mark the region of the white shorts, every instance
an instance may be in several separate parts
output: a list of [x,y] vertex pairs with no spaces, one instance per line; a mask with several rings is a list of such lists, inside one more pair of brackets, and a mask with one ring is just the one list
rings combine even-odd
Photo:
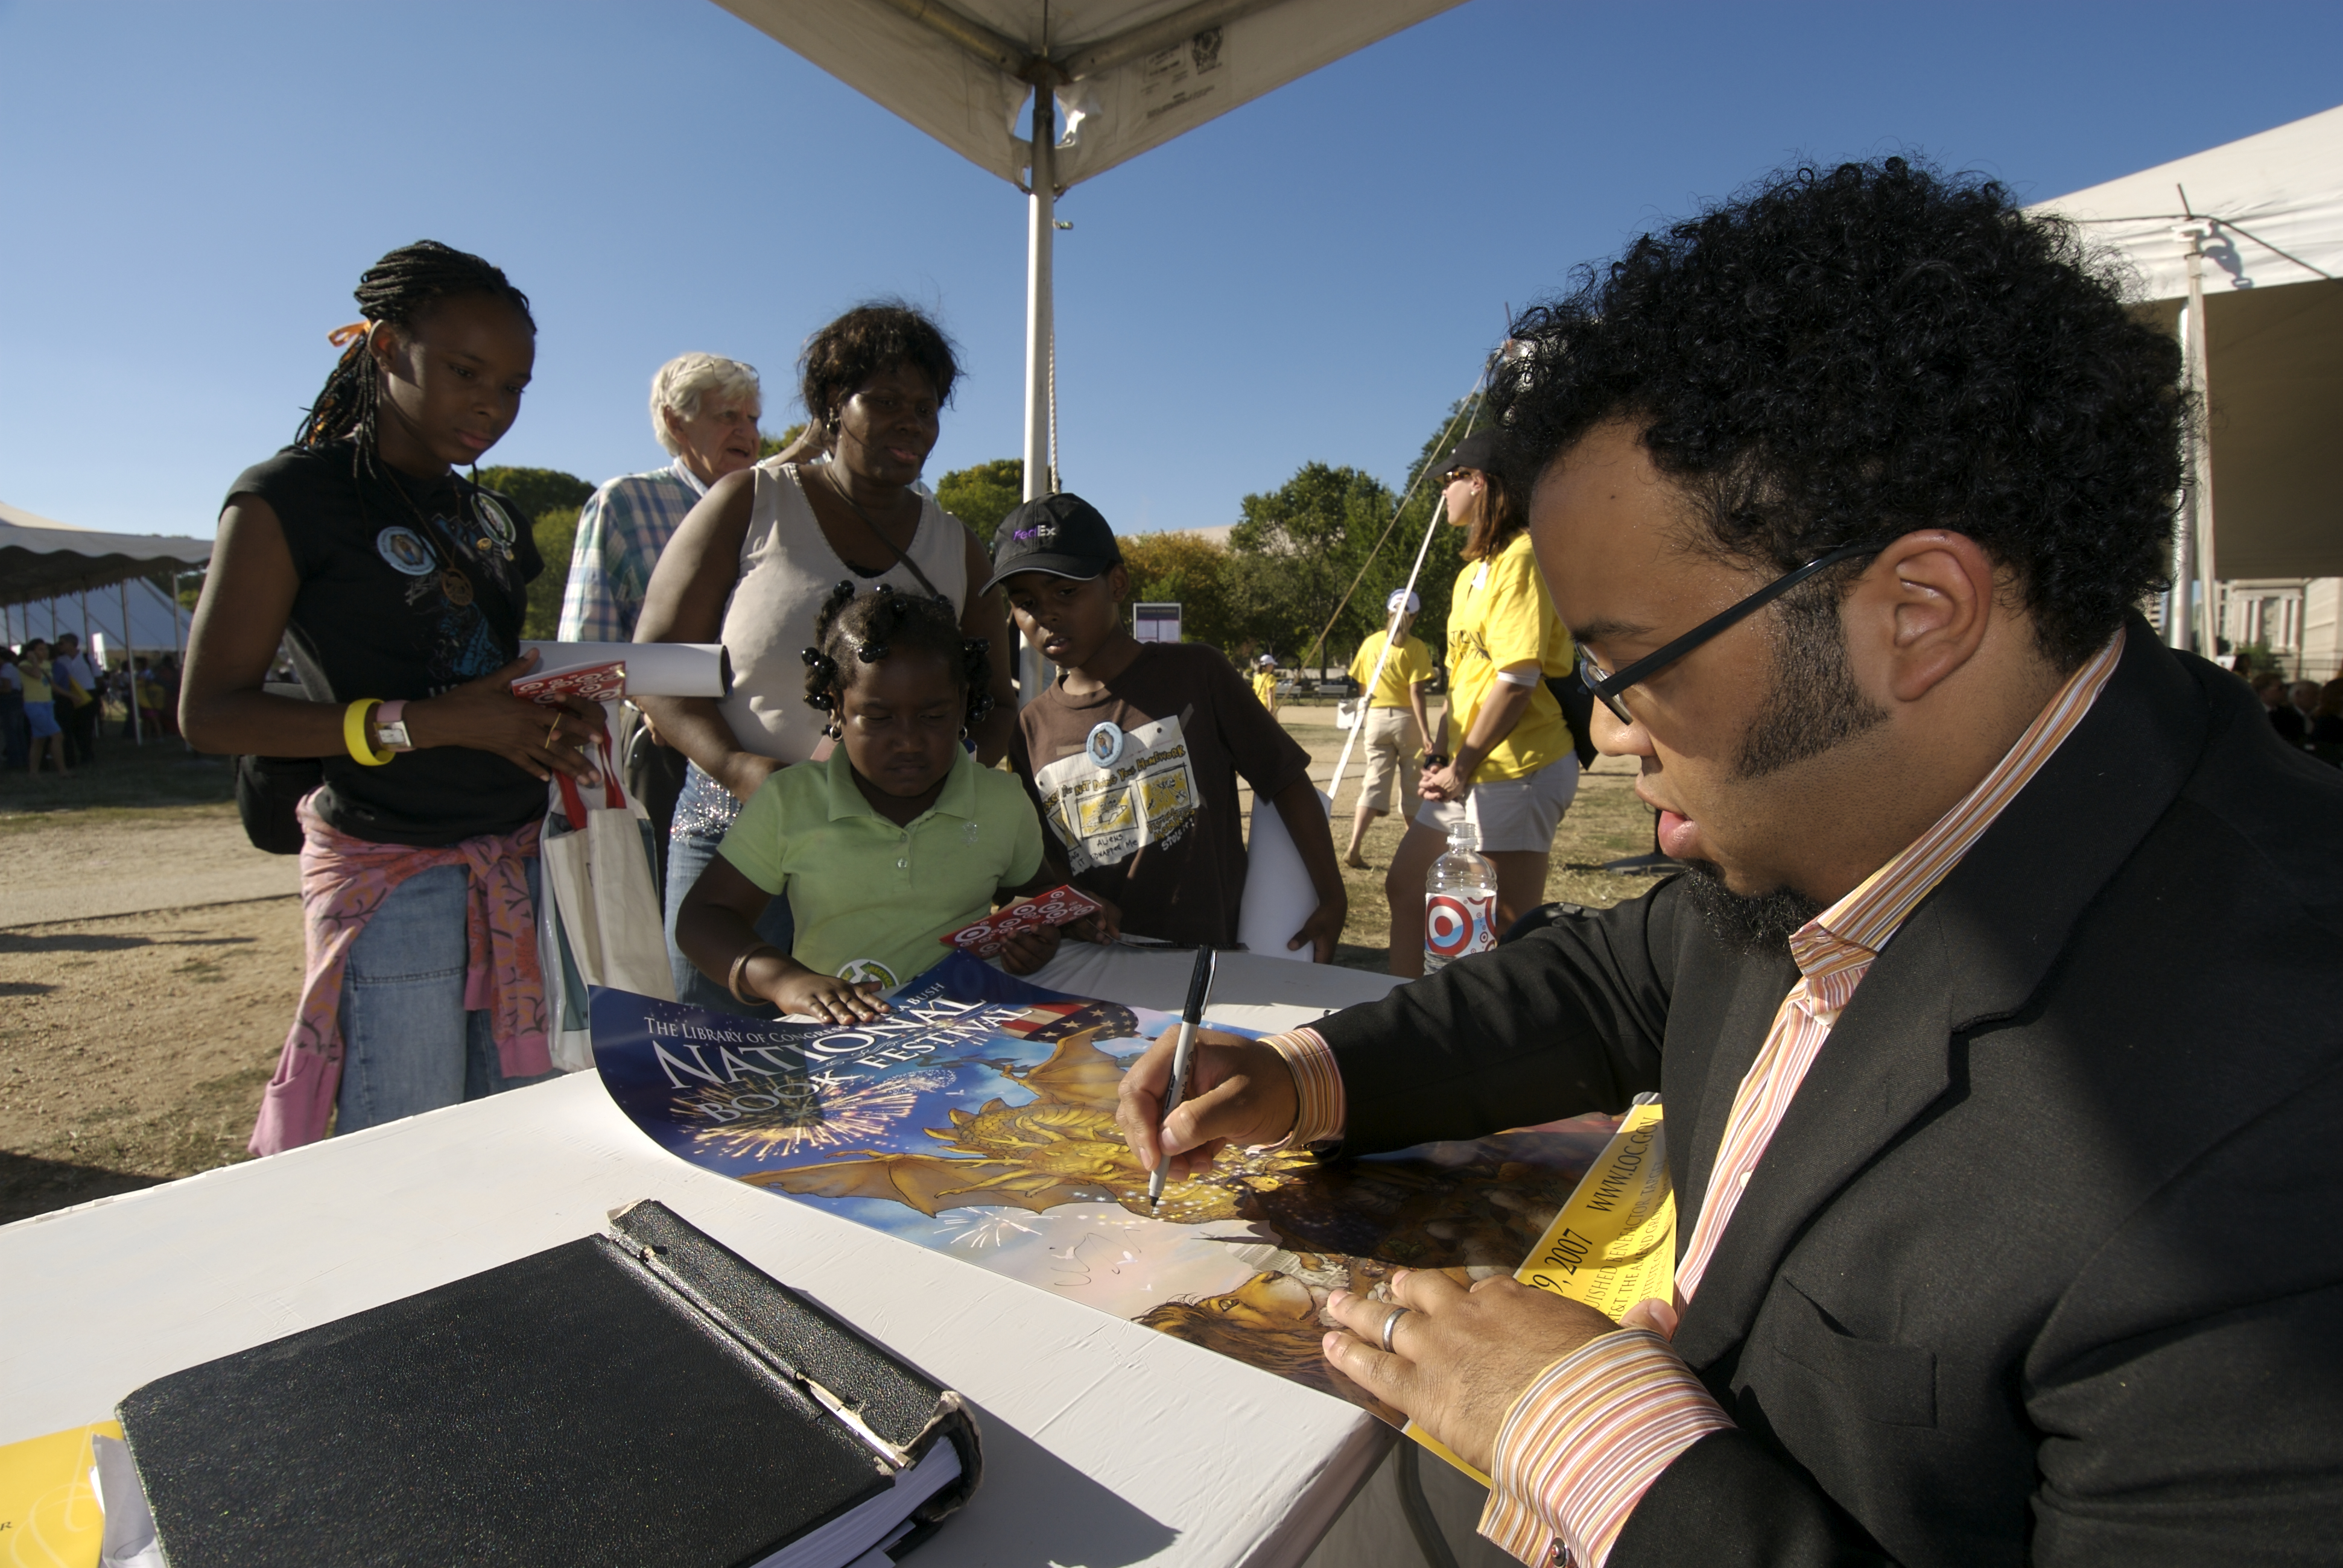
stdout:
[[1557,825],[1575,793],[1581,770],[1574,754],[1566,754],[1534,774],[1518,779],[1473,783],[1463,803],[1425,802],[1413,820],[1445,836],[1453,825],[1469,819],[1478,829],[1481,851],[1549,853]]

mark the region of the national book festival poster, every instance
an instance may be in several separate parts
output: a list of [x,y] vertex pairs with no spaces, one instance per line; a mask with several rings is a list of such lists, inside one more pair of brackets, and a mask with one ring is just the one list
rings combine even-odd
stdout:
[[1453,1269],[1461,1278],[1514,1272],[1606,1144],[1617,1119],[1596,1116],[1331,1164],[1302,1151],[1228,1151],[1208,1171],[1169,1186],[1160,1208],[1148,1205],[1146,1175],[1113,1125],[1117,1087],[1126,1067],[1176,1019],[1171,1014],[1045,990],[958,951],[893,995],[890,1014],[868,1025],[831,1026],[750,1020],[612,990],[592,993],[595,1060],[608,1092],[636,1124],[668,1151],[696,1164],[1314,1387],[1397,1419],[1323,1362],[1324,1302],[1336,1288],[1368,1293],[1397,1267]]

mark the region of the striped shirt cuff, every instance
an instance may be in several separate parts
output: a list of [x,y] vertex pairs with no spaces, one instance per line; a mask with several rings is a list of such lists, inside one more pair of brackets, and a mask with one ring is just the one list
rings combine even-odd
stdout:
[[1548,1367],[1515,1402],[1498,1435],[1493,1465],[1493,1487],[1478,1532],[1525,1563],[1568,1562],[1579,1568],[1600,1568],[1644,1492],[1676,1457],[1701,1437],[1734,1424],[1663,1337],[1645,1329],[1605,1332]]
[[1278,1052],[1293,1075],[1297,1095],[1297,1115],[1293,1130],[1274,1148],[1302,1147],[1338,1141],[1343,1134],[1347,1111],[1343,1084],[1332,1051],[1314,1030],[1304,1028],[1268,1037],[1264,1042]]

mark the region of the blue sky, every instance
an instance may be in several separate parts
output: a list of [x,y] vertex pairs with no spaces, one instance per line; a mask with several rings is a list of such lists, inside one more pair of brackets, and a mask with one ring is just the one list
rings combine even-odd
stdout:
[[[377,255],[426,236],[487,254],[533,296],[541,329],[536,387],[494,461],[557,467],[596,479],[659,462],[643,407],[650,372],[689,347],[746,358],[767,375],[769,427],[788,422],[791,361],[805,334],[860,297],[897,294],[936,310],[963,347],[968,373],[930,475],[1021,447],[1023,198],[706,0],[0,0],[0,500],[87,528],[206,535],[233,476],[284,442],[331,363],[325,332],[355,315],[348,290]],[[2319,111],[2343,98],[2343,5],[1600,4],[1472,0],[1071,191],[1058,250],[1061,424],[1064,478],[1127,530],[1215,525],[1312,458],[1397,477],[1515,307],[1651,226],[1789,160],[1919,150],[2046,198]]]

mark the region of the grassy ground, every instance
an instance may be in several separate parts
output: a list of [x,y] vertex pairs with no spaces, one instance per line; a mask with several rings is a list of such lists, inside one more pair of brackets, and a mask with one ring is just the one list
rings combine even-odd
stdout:
[[[1601,868],[1608,862],[1646,852],[1652,848],[1651,814],[1630,792],[1635,769],[1623,759],[1601,759],[1595,769],[1582,776],[1578,793],[1556,831],[1544,900],[1605,907],[1644,892],[1651,884],[1647,876],[1610,874]],[[1372,869],[1343,869],[1350,910],[1337,963],[1376,972],[1386,972],[1389,914],[1383,878],[1404,830],[1404,819],[1396,811],[1373,824],[1361,851]],[[1335,727],[1333,705],[1287,701],[1279,710],[1282,725],[1312,752],[1313,778],[1325,786],[1345,735]],[[1332,825],[1338,850],[1347,842],[1362,769],[1355,755],[1336,803]]]
[[97,745],[97,762],[62,778],[46,769],[29,779],[23,770],[0,771],[0,831],[20,831],[32,825],[22,820],[23,816],[64,810],[132,809],[229,802],[233,800],[233,775],[229,759],[191,755],[176,739],[151,739],[142,747],[115,737],[110,724]]

